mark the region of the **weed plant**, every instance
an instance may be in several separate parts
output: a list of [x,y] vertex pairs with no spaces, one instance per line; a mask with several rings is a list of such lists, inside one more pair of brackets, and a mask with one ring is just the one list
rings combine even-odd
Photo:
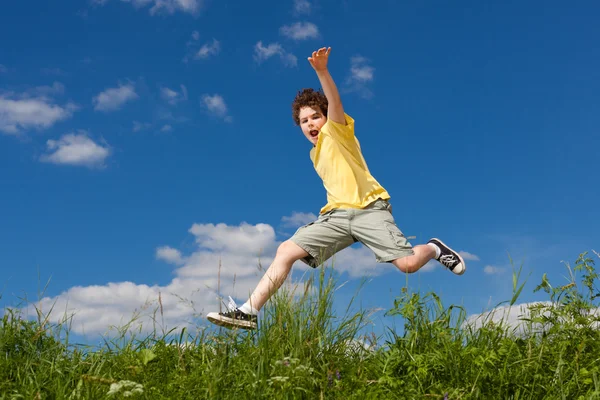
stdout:
[[[446,307],[435,293],[422,294],[404,289],[387,314],[401,319],[403,326],[400,333],[391,330],[380,337],[364,336],[370,315],[368,310],[354,310],[351,304],[343,315],[336,315],[332,309],[335,281],[330,269],[322,269],[306,282],[301,293],[283,289],[276,294],[264,311],[258,331],[252,332],[199,328],[194,334],[188,330],[163,332],[157,330],[143,338],[127,335],[127,326],[97,349],[69,343],[69,323],[53,324],[40,311],[36,320],[27,320],[15,309],[6,309],[0,322],[0,399],[403,399],[600,399],[600,323],[598,278],[593,259],[583,252],[572,267],[566,263],[570,283],[553,287],[545,274],[535,290],[547,293],[550,299],[530,306],[515,324],[488,312],[477,319],[468,318],[463,307],[453,305]],[[514,308],[524,285],[520,280],[520,268],[513,273],[513,297],[496,309],[503,312]]]

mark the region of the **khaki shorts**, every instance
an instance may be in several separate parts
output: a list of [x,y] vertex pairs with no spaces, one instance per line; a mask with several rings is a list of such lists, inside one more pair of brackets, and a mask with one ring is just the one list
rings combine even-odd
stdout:
[[377,262],[388,262],[414,254],[412,247],[395,223],[389,202],[379,199],[362,209],[335,209],[320,215],[317,220],[298,229],[290,240],[310,254],[302,260],[311,267],[319,266],[336,253],[357,242],[361,242],[375,253]]

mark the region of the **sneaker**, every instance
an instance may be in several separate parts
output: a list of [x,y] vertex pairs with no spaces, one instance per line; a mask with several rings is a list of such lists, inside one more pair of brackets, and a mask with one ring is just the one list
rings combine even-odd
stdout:
[[460,255],[442,242],[442,241],[436,238],[432,238],[428,243],[432,243],[436,245],[441,250],[440,257],[436,259],[447,268],[454,273],[458,275],[462,275],[466,270],[466,265],[464,261]]
[[233,328],[250,329],[252,330],[257,329],[257,316],[255,315],[245,313],[238,308],[232,298],[229,296],[229,304],[226,306],[229,311],[220,313],[212,312],[207,314],[207,319],[211,322],[217,325],[232,329]]

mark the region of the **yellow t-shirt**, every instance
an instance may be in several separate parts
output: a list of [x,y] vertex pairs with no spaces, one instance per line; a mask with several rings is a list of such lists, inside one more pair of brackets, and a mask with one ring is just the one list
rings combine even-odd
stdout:
[[384,199],[390,199],[389,195],[383,187],[372,176],[362,155],[359,142],[354,134],[354,121],[347,113],[345,117],[346,125],[340,124],[328,119],[321,129],[316,146],[311,150],[310,155],[315,169],[322,180],[327,193],[327,204],[319,211],[323,213],[335,208],[363,208],[379,198]]

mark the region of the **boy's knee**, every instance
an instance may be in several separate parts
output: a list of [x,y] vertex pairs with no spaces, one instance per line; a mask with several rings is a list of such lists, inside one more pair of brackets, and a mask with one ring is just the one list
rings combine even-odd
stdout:
[[308,255],[308,253],[295,243],[290,240],[286,240],[278,246],[276,257],[283,258],[290,261],[296,261]]
[[421,265],[418,265],[409,258],[405,257],[406,258],[400,258],[392,261],[392,262],[401,272],[406,273],[413,273],[419,270],[420,266]]

